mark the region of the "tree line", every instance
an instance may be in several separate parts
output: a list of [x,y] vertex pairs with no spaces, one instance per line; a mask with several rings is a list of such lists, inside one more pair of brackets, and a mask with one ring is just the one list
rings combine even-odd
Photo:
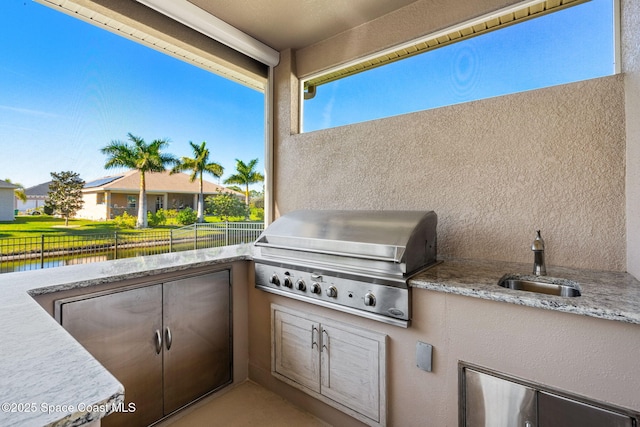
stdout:
[[[162,172],[169,170],[170,174],[188,172],[190,182],[199,181],[199,193],[197,211],[197,222],[204,222],[205,203],[203,188],[204,175],[208,174],[221,179],[225,168],[217,162],[210,160],[210,152],[204,141],[199,145],[189,141],[193,157],[177,157],[164,151],[169,143],[167,139],[157,139],[148,144],[143,139],[128,132],[128,143],[116,139],[99,151],[107,156],[104,169],[110,169],[122,167],[138,171],[140,175],[140,188],[136,228],[148,228],[146,185],[145,173]],[[77,173],[71,172],[51,173],[52,179],[49,194],[48,207],[65,218],[65,224],[81,208],[83,203],[81,191],[85,183]],[[244,186],[246,213],[249,207],[249,185],[264,181],[264,176],[255,169],[259,159],[254,159],[247,163],[236,158],[236,172],[224,180],[224,184],[235,184]]]

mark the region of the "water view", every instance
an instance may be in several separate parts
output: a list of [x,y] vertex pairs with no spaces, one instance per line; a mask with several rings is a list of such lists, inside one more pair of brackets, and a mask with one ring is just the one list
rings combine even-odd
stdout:
[[38,237],[0,240],[0,273],[7,273],[97,262],[142,256],[249,243],[256,240],[264,228],[263,222],[239,222],[237,223],[203,223],[177,229],[148,232],[140,234],[90,234],[71,236],[43,236]]

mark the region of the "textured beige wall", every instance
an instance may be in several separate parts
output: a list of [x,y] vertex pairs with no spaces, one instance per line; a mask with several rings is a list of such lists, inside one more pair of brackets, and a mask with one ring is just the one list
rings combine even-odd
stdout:
[[626,131],[626,142],[627,146],[626,159],[627,175],[626,179],[627,225],[627,270],[636,277],[640,277],[640,30],[640,2],[632,0],[622,0],[622,51],[623,59],[622,64],[625,75]]

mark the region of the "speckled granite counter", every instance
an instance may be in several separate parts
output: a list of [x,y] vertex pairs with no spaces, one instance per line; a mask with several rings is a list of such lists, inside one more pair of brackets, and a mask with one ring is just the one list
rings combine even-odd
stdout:
[[164,273],[228,262],[251,259],[249,244],[228,247],[135,258],[27,272],[0,274],[0,410],[0,426],[78,426],[98,419],[113,411],[114,407],[123,402],[123,386],[60,326],[30,295],[34,295]]
[[533,266],[528,264],[478,260],[448,260],[416,276],[409,281],[411,287],[420,288],[472,297],[564,312],[630,323],[640,324],[640,282],[629,274],[620,272],[580,270],[562,267],[547,266],[547,276],[566,279],[578,282],[582,295],[578,297],[563,297],[506,289],[497,285],[500,278],[507,273],[530,274]]

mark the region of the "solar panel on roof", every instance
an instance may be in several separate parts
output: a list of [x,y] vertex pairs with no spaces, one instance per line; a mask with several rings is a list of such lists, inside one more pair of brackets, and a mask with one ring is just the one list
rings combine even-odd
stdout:
[[85,184],[84,188],[100,187],[101,186],[112,182],[123,177],[123,175],[119,176],[114,176],[102,178],[95,180]]

